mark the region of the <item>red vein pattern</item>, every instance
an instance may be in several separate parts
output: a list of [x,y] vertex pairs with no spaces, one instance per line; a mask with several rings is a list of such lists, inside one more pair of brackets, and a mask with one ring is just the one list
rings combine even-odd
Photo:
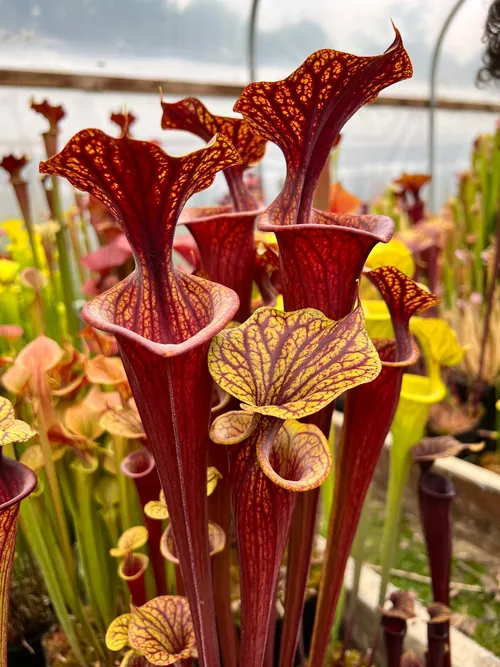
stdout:
[[[219,136],[207,147],[180,158],[170,157],[154,144],[132,140],[127,137],[116,139],[108,136],[98,130],[85,130],[74,136],[60,154],[40,165],[41,172],[62,175],[74,186],[89,193],[103,203],[119,222],[133,250],[137,266],[135,272],[127,279],[103,295],[89,309],[98,309],[105,318],[121,327],[132,328],[142,336],[158,342],[180,343],[204,326],[210,306],[210,288],[198,279],[175,271],[172,262],[172,243],[178,217],[188,198],[211,184],[218,170],[239,162],[236,152],[224,138]],[[145,304],[140,313],[136,312],[139,304]],[[158,317],[161,310],[163,318]]]
[[231,288],[237,293],[240,300],[240,307],[235,317],[236,321],[243,322],[250,316],[250,307],[254,266],[254,230],[256,213],[251,211],[238,213],[230,212],[224,206],[218,209],[198,207],[188,209],[182,214],[179,223],[185,224],[195,239],[201,255],[201,267],[211,280]]
[[[255,456],[255,449],[261,437],[260,428],[245,443],[230,450],[232,503],[240,567],[240,579],[242,612],[240,665],[259,667],[263,664],[269,620],[274,602],[277,579],[288,536],[296,495],[277,486],[264,474]],[[274,434],[279,427],[279,423],[274,426]]]
[[[312,208],[313,198],[323,166],[344,124],[361,106],[374,100],[380,91],[389,85],[412,75],[412,67],[397,29],[395,41],[383,55],[363,58],[331,50],[314,52],[289,78],[273,83],[254,83],[247,86],[234,107],[265,137],[279,146],[285,157],[288,171],[283,189],[259,221],[259,230],[276,232],[279,247],[281,283],[285,310],[315,307],[332,319],[337,320],[347,315],[354,306],[357,294],[357,284],[366,258],[376,243],[389,241],[394,231],[394,222],[388,218],[344,216],[321,213]],[[300,498],[301,511],[293,525],[292,538],[294,544],[301,544],[301,558],[294,571],[294,560],[290,560],[292,587],[288,587],[283,635],[285,649],[279,667],[288,667],[293,664],[307,576],[307,563],[310,559],[319,492],[310,491],[310,498]],[[332,407],[328,407],[324,414],[312,418],[328,432]]]
[[406,359],[411,355],[413,347],[412,337],[408,334],[409,319],[418,312],[434,307],[440,303],[440,298],[421,287],[405,274],[395,267],[383,266],[366,273],[367,277],[377,288],[388,305],[395,334],[398,360]]
[[331,456],[326,438],[317,426],[299,423],[296,419],[310,415],[334,400],[340,393],[363,382],[370,382],[379,372],[381,366],[365,330],[361,308],[359,307],[340,322],[332,322],[319,311],[310,309],[286,313],[270,308],[260,308],[238,329],[225,329],[212,342],[209,354],[209,369],[218,385],[241,402],[244,412],[232,411],[216,418],[209,433],[213,441],[224,444],[244,443],[230,448],[230,480],[234,520],[239,550],[242,610],[241,665],[262,666],[278,574],[296,501],[294,492],[304,492],[320,486],[331,468]]
[[338,451],[337,474],[335,479],[333,509],[330,520],[327,551],[324,562],[323,575],[316,614],[320,621],[315,625],[310,660],[311,667],[319,667],[323,665],[328,644],[329,633],[332,625],[343,579],[345,567],[355,534],[365,497],[384,443],[391,426],[398,403],[404,369],[415,363],[418,357],[418,350],[411,336],[409,324],[412,315],[433,306],[439,301],[437,297],[421,287],[396,268],[384,266],[368,273],[368,277],[378,286],[388,305],[397,340],[376,340],[375,344],[382,363],[382,370],[379,376],[370,383],[355,388],[347,394],[344,411],[344,421]]
[[241,165],[231,167],[226,170],[225,174],[236,211],[255,209],[255,200],[243,183],[243,171],[259,162],[264,157],[266,140],[256,132],[253,126],[243,119],[214,115],[198,99],[190,97],[174,103],[162,103],[163,112],[161,124],[163,129],[171,129],[184,130],[196,135],[206,142],[210,141],[214,135],[218,133],[227,138],[236,149],[241,159]]
[[285,313],[266,306],[256,311],[248,321],[236,329],[225,329],[212,342],[208,358],[211,373],[219,386],[242,402],[246,411],[286,419],[300,419],[320,410],[349,388],[372,380],[380,372],[380,364],[364,326],[364,319],[360,306],[339,322],[332,322],[319,311],[310,309]]
[[187,594],[192,611],[201,666],[210,667],[219,663],[208,550],[206,489],[207,441],[213,386],[205,363],[210,339],[230,322],[238,308],[238,296],[230,289],[177,270],[172,263],[172,242],[179,215],[188,197],[211,184],[218,170],[240,163],[239,156],[227,140],[218,135],[204,148],[179,158],[170,157],[155,145],[125,137],[114,139],[97,130],[84,130],[76,135],[59,155],[41,165],[41,172],[63,175],[76,187],[88,192],[106,206],[119,223],[133,250],[137,269],[124,281],[86,305],[82,314],[88,323],[115,336],[148,441],[149,447],[154,457],[168,506]]
[[395,28],[395,40],[385,53],[371,57],[359,57],[351,54],[326,49],[315,52],[296,70],[288,78],[275,82],[256,82],[246,86],[233,109],[242,114],[257,130],[261,135],[279,146],[284,154],[287,166],[287,175],[284,187],[271,207],[271,223],[284,225],[309,222],[314,194],[319,176],[336,138],[347,121],[360,107],[373,101],[384,88],[412,76],[411,62],[403,46],[400,32]]
[[395,230],[394,222],[386,216],[352,216],[314,211],[311,225],[296,225],[270,224],[268,212],[258,218],[259,230],[275,233],[278,240],[281,278],[285,310],[293,310],[310,307],[319,309],[328,317],[334,320],[342,318],[352,310],[357,294],[357,282],[369,253],[378,242],[387,243],[391,238]]
[[9,596],[17,530],[20,502],[33,491],[37,483],[36,475],[24,465],[3,456],[0,452],[0,504],[0,665],[7,666],[8,611],[9,607]]
[[133,608],[129,623],[128,634],[128,643],[134,649],[155,665],[168,665],[188,659],[195,653],[195,640],[190,610],[186,599],[179,596],[161,596],[153,599],[141,606]]

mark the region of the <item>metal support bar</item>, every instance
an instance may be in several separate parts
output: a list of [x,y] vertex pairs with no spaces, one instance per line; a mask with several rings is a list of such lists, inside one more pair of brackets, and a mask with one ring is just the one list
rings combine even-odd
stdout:
[[259,4],[259,0],[252,0],[252,5],[249,23],[248,44],[248,56],[249,74],[250,82],[256,81],[256,44],[257,22]]
[[[52,72],[44,72],[0,69],[0,85],[17,88],[74,90],[93,93],[120,92],[134,94],[153,94],[158,95],[160,87],[165,95],[208,97],[220,97],[236,99],[240,94],[244,86],[234,84],[190,82],[185,81],[136,79],[127,77],[120,77]],[[500,103],[446,99],[434,100],[434,109],[453,111],[465,111],[495,113],[500,113]],[[381,95],[372,104],[376,106],[415,109],[430,109],[431,105],[430,98],[403,98]]]
[[428,143],[428,172],[431,176],[429,199],[431,210],[435,210],[436,200],[436,191],[435,182],[436,178],[435,169],[435,112],[438,107],[436,99],[436,86],[437,70],[443,42],[449,28],[460,8],[464,4],[465,0],[457,0],[447,17],[441,29],[433,51],[430,75],[429,110]]

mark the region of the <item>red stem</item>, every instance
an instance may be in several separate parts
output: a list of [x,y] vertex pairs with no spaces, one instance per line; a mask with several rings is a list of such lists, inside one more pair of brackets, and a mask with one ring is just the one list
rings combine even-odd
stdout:
[[264,667],[274,667],[275,642],[276,636],[276,592],[274,598],[274,603],[272,608],[269,620],[267,640],[264,661]]
[[[279,667],[293,667],[300,633],[306,587],[309,573],[311,556],[314,544],[317,512],[321,489],[317,488],[306,492],[297,494],[297,498],[289,541],[285,603],[285,612],[281,644]],[[307,421],[318,426],[328,439],[334,406],[332,403],[319,413],[311,416]]]
[[231,522],[230,499],[230,480],[228,452],[226,447],[209,443],[208,455],[209,459],[209,465],[215,466],[222,475],[215,490],[208,500],[208,513],[209,519],[216,523],[223,529],[226,536],[226,546],[212,561],[212,572],[216,618],[223,667],[236,667],[237,663],[238,647],[237,636],[231,606],[231,573],[230,569],[231,553]]
[[158,595],[166,595],[168,591],[165,572],[165,564],[160,549],[162,530],[161,522],[149,518],[144,512],[145,505],[149,502],[158,499],[161,489],[160,482],[152,454],[144,448],[133,452],[124,458],[120,466],[122,473],[133,480],[138,494],[143,514],[144,522],[149,534],[148,543],[149,555]]
[[242,211],[255,210],[258,206],[253,196],[248,190],[244,183],[243,176],[244,171],[242,167],[238,165],[236,166],[227,168],[224,172],[235,211],[239,212]]
[[[132,601],[135,606],[141,606],[147,602],[147,598],[145,576],[146,569],[142,560],[140,560],[136,554],[128,554],[124,559],[119,573],[126,578]],[[139,576],[135,576],[140,572]]]

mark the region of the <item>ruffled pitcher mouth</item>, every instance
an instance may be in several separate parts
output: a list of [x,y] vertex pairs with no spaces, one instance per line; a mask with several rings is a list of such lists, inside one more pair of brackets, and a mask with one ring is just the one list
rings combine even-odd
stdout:
[[256,217],[262,215],[266,211],[266,207],[262,207],[251,210],[238,211],[231,205],[221,205],[219,206],[205,206],[189,207],[183,210],[178,221],[177,225],[186,225],[195,224],[199,222],[208,222],[215,221],[221,216],[236,220],[244,219],[250,217]]
[[272,206],[257,218],[258,229],[263,232],[288,232],[299,229],[316,230],[323,231],[327,228],[342,232],[369,237],[375,242],[388,243],[391,239],[395,230],[395,223],[390,217],[379,215],[359,215],[341,214],[321,211],[317,209],[312,209],[310,222],[290,225],[277,224],[272,222]]
[[125,280],[85,305],[82,311],[82,318],[89,324],[103,331],[129,339],[161,357],[174,357],[185,353],[204,343],[208,342],[231,321],[239,307],[239,299],[233,290],[218,284],[198,277],[179,273],[178,278],[192,295],[196,295],[199,306],[203,307],[202,317],[198,317],[199,329],[195,334],[178,343],[165,343],[153,340],[134,330],[134,322],[122,316],[123,308],[129,304],[130,295],[136,288],[135,272]]

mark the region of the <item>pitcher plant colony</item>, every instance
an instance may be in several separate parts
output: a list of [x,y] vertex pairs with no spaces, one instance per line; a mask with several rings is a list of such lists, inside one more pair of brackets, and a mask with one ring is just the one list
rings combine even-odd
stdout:
[[[4,223],[10,255],[1,259],[2,317],[0,359],[5,397],[0,398],[1,489],[0,665],[6,665],[8,599],[18,518],[20,527],[16,558],[23,563],[33,556],[77,663],[131,667],[198,664],[202,667],[293,667],[297,658],[311,667],[346,663],[349,630],[340,654],[331,658],[332,627],[342,610],[344,572],[379,455],[392,427],[391,467],[384,534],[380,616],[389,667],[422,665],[418,656],[403,649],[406,621],[414,615],[412,597],[391,591],[389,608],[384,602],[398,539],[402,494],[412,457],[421,465],[419,497],[436,603],[430,609],[428,666],[450,666],[449,609],[451,482],[429,469],[434,458],[456,453],[461,446],[450,436],[423,441],[429,409],[446,395],[441,368],[462,363],[463,350],[450,326],[436,316],[438,303],[432,249],[426,248],[428,273],[416,275],[412,253],[394,237],[396,222],[380,211],[358,216],[356,200],[337,187],[333,200],[342,211],[319,210],[314,204],[320,176],[346,122],[387,87],[412,76],[411,62],[396,27],[394,41],[382,55],[363,57],[326,49],[315,52],[285,80],[248,84],[234,106],[235,117],[216,116],[194,97],[161,105],[161,128],[192,132],[207,145],[180,158],[166,154],[157,143],[132,139],[133,114],[112,114],[121,136],[114,138],[97,129],[82,129],[60,150],[57,133],[65,111],[46,102],[31,106],[50,123],[44,136],[47,158],[39,166],[52,220],[40,226],[33,221],[27,184],[21,176],[27,159],[7,155],[2,162],[16,194],[24,223]],[[282,190],[267,207],[244,172],[262,159],[268,141],[279,146],[287,166]],[[326,524],[326,542],[312,634],[304,644],[303,623],[304,602],[320,517]],[[231,203],[189,208],[190,197],[212,185],[218,171],[226,178]],[[421,182],[405,175],[399,205],[418,221],[422,217]],[[279,652],[275,645],[280,571],[287,564]],[[338,397],[343,396],[343,425],[335,444],[331,417]],[[76,188],[72,210],[63,212],[60,177]],[[358,665],[376,664],[375,647],[357,661]],[[191,235],[175,235],[182,225]]]

